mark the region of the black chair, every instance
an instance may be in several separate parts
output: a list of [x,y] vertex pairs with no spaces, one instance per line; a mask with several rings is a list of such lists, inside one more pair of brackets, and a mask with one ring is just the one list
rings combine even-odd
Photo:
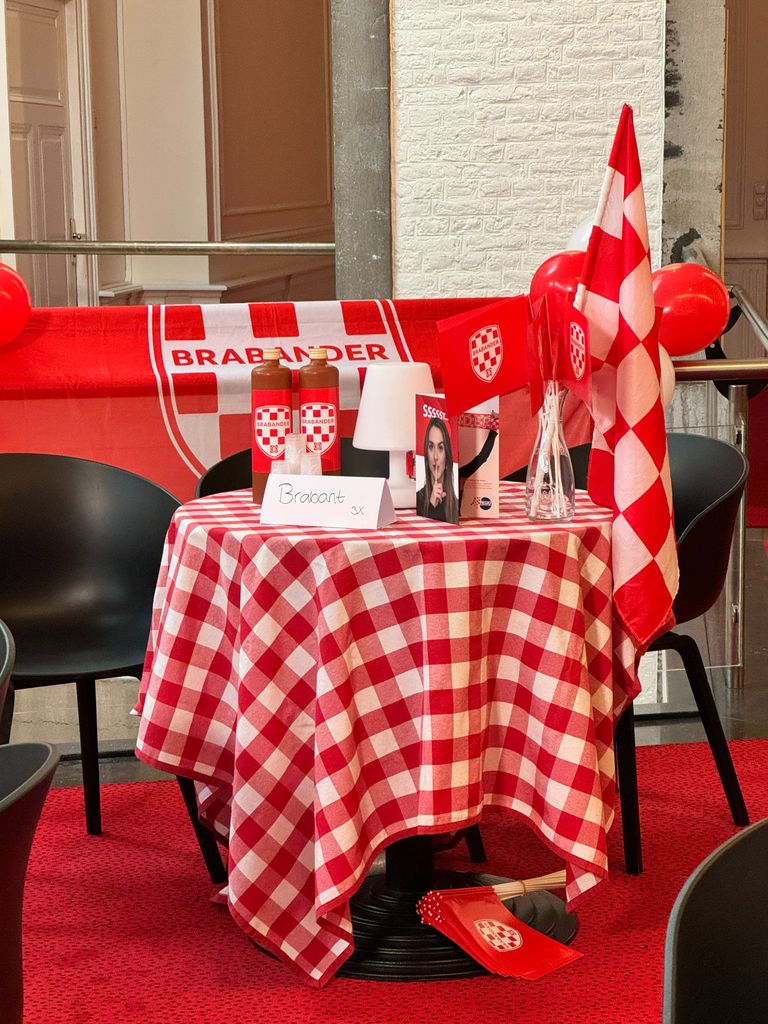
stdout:
[[249,488],[252,484],[251,449],[245,449],[230,455],[215,463],[198,479],[195,490],[195,498],[204,497],[228,491]]
[[[203,497],[231,490],[247,488],[252,485],[251,450],[247,448],[226,457],[213,465],[199,478],[195,492],[195,497]],[[389,452],[355,449],[350,438],[341,438],[341,473],[346,476],[387,477],[389,472]]]
[[[589,459],[591,450],[591,444],[587,443],[568,448],[573,468],[576,487],[580,489],[586,489]],[[527,473],[527,466],[523,466],[504,477],[505,480],[515,482],[525,482]]]
[[[14,690],[72,682],[76,684],[87,832],[101,833],[101,816],[95,679],[141,675],[148,640],[153,599],[167,527],[179,503],[169,492],[143,477],[106,464],[58,455],[0,453],[0,475],[4,488],[4,500],[0,508],[0,535],[4,540],[0,594],[0,613],[12,626],[19,650],[0,730],[0,744],[9,742]],[[226,882],[226,875],[214,837],[198,822],[191,780],[179,783],[212,882]]]
[[[690,635],[678,632],[677,628],[707,612],[714,604],[722,591],[728,566],[735,523],[748,472],[748,464],[744,455],[733,445],[701,435],[672,433],[667,436],[680,576],[679,590],[673,605],[676,628],[662,635],[649,646],[649,651],[674,650],[680,655],[735,825],[749,825],[749,817],[717,708],[697,643]],[[642,865],[633,711],[631,704],[617,726],[615,740],[626,866],[629,873],[641,873]]]
[[667,929],[664,962],[663,1024],[763,1024],[768,1018],[768,927],[768,819],[764,819],[727,840],[697,867],[686,881],[672,909]]
[[[0,504],[0,536],[3,542],[0,578],[0,612],[15,636],[17,652],[11,690],[74,682],[76,686],[87,830],[93,835],[101,832],[95,679],[140,675],[146,651],[154,591],[167,527],[179,502],[163,488],[133,473],[101,463],[59,455],[0,453],[3,500]],[[0,742],[8,742],[7,728]]]
[[[0,747],[0,908],[0,1002],[3,1024],[23,1024],[23,1005],[22,914],[26,874],[32,843],[45,799],[60,756],[48,743],[16,743]],[[0,646],[7,641],[7,633],[3,630]]]

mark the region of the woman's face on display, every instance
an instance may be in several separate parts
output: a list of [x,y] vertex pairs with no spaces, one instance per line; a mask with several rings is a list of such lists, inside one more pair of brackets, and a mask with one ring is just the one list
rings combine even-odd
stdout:
[[445,458],[446,458],[444,437],[441,430],[437,427],[433,425],[428,432],[427,445],[427,455],[434,482],[442,483],[445,467]]

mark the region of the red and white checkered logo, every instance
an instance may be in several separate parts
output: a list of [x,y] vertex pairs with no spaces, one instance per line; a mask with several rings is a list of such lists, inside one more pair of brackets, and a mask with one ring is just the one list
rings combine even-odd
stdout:
[[474,925],[481,938],[490,946],[497,951],[502,952],[514,951],[522,946],[523,940],[519,931],[504,923],[494,919],[479,919],[474,921]]
[[307,403],[301,406],[300,414],[301,424],[301,432],[305,435],[307,448],[307,452],[324,454],[331,448],[337,436],[338,424],[337,410],[334,405],[327,403]]
[[261,451],[271,459],[278,459],[284,455],[286,435],[291,430],[291,410],[286,406],[263,406],[255,409],[254,422],[254,431],[256,443]]
[[582,379],[586,368],[586,340],[584,331],[580,324],[571,321],[569,333],[569,350],[571,362],[575,377],[577,381]]
[[489,325],[476,332],[469,338],[470,360],[473,371],[479,379],[485,382],[490,382],[495,378],[501,366],[503,354],[502,336],[498,325]]

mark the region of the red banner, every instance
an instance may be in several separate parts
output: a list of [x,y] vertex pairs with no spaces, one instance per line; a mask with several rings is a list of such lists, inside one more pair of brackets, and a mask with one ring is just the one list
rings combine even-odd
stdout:
[[[292,370],[307,362],[309,346],[323,345],[340,371],[340,424],[342,437],[351,437],[366,365],[379,360],[421,360],[431,364],[437,390],[441,388],[436,321],[489,304],[487,299],[404,300],[60,309],[34,309],[23,334],[0,350],[0,449],[8,451],[41,451],[80,456],[118,465],[156,480],[184,501],[192,496],[198,475],[224,455],[251,446],[250,372],[266,347],[279,347]],[[500,436],[501,474],[505,474],[527,463],[535,432],[525,390],[502,398]],[[589,437],[588,418],[575,406],[566,418],[574,444]]]

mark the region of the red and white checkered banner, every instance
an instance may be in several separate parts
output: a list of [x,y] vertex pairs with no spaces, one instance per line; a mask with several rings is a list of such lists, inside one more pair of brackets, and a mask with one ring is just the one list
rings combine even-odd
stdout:
[[660,395],[660,365],[643,186],[631,107],[625,105],[622,111],[586,256],[576,303],[589,320],[592,361],[592,409],[595,425],[589,475],[589,493],[595,502],[614,509],[613,548],[614,598],[620,615],[640,649],[673,624],[672,606],[679,582],[664,412]]
[[[0,450],[53,452],[104,461],[152,478],[184,501],[192,496],[199,474],[222,457],[250,446],[250,371],[261,361],[263,348],[280,347],[285,363],[295,371],[307,360],[310,346],[322,345],[340,371],[340,430],[342,438],[352,437],[366,365],[382,361],[416,360],[430,363],[437,388],[441,386],[436,321],[487,304],[487,299],[414,299],[391,301],[316,302],[65,309],[34,309],[22,335],[0,349]],[[516,393],[501,401],[501,471],[506,474],[526,463],[535,433],[524,393]],[[575,444],[588,436],[588,416],[575,406],[565,421]],[[269,444],[280,443],[281,428],[272,428]]]

